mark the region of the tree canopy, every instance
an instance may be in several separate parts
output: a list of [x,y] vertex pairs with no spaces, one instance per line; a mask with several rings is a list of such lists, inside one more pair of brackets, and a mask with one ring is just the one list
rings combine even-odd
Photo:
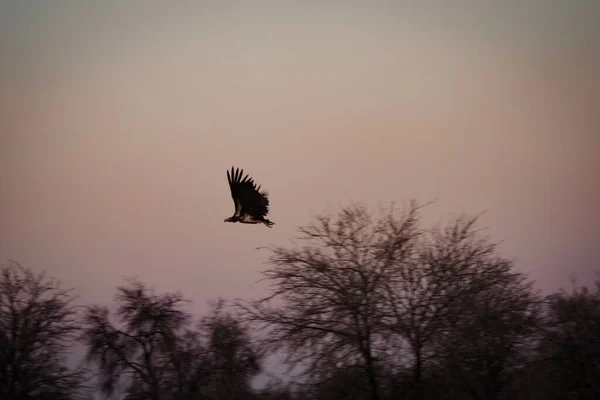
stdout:
[[[475,400],[600,399],[600,282],[544,296],[517,266],[515,261],[500,254],[497,245],[480,229],[478,216],[462,215],[428,228],[422,223],[422,207],[413,201],[402,208],[392,206],[373,212],[363,204],[353,204],[331,214],[319,216],[299,229],[299,236],[288,246],[267,247],[269,265],[261,272],[269,287],[264,296],[254,299],[220,299],[210,304],[209,312],[197,317],[189,312],[188,301],[180,292],[158,292],[140,280],[128,280],[117,287],[113,303],[88,305],[80,311],[73,304],[74,296],[56,282],[12,262],[2,268],[0,278],[0,397],[8,399],[63,399],[104,398],[165,400],[236,399],[267,400],[355,400],[432,399]],[[273,378],[262,387],[256,386],[257,378],[267,379],[267,359],[282,354],[285,380]],[[85,346],[87,369],[68,367],[68,351],[76,342]]]

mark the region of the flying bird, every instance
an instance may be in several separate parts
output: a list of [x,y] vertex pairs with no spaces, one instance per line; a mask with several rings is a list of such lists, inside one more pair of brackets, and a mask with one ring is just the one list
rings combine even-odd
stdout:
[[231,173],[227,170],[227,175],[230,188],[235,207],[235,212],[233,216],[224,220],[224,222],[237,222],[249,224],[255,224],[262,223],[271,228],[274,223],[265,218],[269,211],[269,206],[268,193],[265,191],[260,191],[260,185],[257,187],[253,179],[246,174],[242,180],[243,171],[238,168],[234,169],[232,166]]

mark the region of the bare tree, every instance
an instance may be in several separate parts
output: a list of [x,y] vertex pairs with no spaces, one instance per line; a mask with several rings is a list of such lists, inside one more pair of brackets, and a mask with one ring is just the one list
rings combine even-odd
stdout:
[[0,268],[0,398],[15,400],[38,399],[73,399],[81,396],[83,388],[83,371],[68,368],[66,362],[69,349],[77,334],[79,327],[76,310],[72,303],[74,299],[69,290],[62,289],[57,281],[46,278],[44,273],[37,275],[13,261]]
[[125,399],[179,400],[212,399],[234,400],[247,399],[252,395],[251,380],[260,370],[261,354],[254,346],[245,326],[233,315],[224,310],[222,301],[217,302],[212,308],[210,313],[194,325],[191,315],[183,310],[184,298],[178,293],[155,294],[143,284],[135,281],[117,289],[117,309],[112,317],[107,307],[94,306],[89,308],[86,317],[86,326],[82,337],[88,348],[88,360],[97,366],[101,380],[101,387],[105,394],[112,394],[119,384],[125,386]]
[[306,364],[306,374],[316,381],[330,378],[337,367],[357,366],[367,379],[371,399],[379,400],[378,363],[386,358],[385,338],[386,330],[382,322],[386,286],[392,271],[410,255],[412,243],[420,233],[418,226],[418,206],[413,202],[405,213],[399,214],[393,206],[374,220],[365,206],[354,205],[343,208],[337,216],[319,216],[316,222],[300,228],[300,239],[306,245],[290,249],[281,247],[273,248],[270,263],[274,266],[263,273],[272,286],[272,294],[264,299],[241,305],[250,319],[269,332],[268,339],[272,349],[285,350],[288,364]]
[[[477,362],[495,362],[478,381],[487,393],[498,393],[522,363],[519,357],[532,342],[539,315],[539,299],[523,276],[515,272],[513,262],[497,255],[496,245],[477,230],[477,217],[460,216],[442,227],[426,230],[419,228],[418,206],[413,202],[406,213],[398,215],[393,207],[374,219],[365,207],[356,205],[344,208],[335,216],[318,217],[316,222],[300,229],[303,246],[273,248],[270,263],[274,266],[264,271],[265,279],[271,283],[272,295],[254,302],[242,304],[247,316],[265,330],[272,349],[283,350],[291,365],[306,364],[306,374],[323,389],[340,388],[339,382],[361,370],[371,399],[383,398],[382,386],[394,396],[421,398],[430,392],[421,382],[427,373],[431,377],[448,367],[448,349],[469,348],[469,357],[477,359],[476,364],[460,363],[460,372],[473,371]],[[473,348],[473,327],[475,323],[488,339],[476,342],[481,347]],[[394,376],[405,378],[395,380],[409,383],[398,387],[381,379]],[[350,394],[360,398],[360,390],[356,389]],[[353,383],[363,387],[360,379],[351,379]],[[411,378],[406,380],[408,366]]]
[[209,371],[201,385],[204,398],[218,400],[242,400],[250,398],[252,394],[251,381],[261,370],[262,353],[254,343],[245,326],[236,315],[225,309],[223,300],[218,300],[212,306],[210,314],[200,320],[199,325],[200,340],[205,351],[203,358],[204,368]]
[[541,322],[541,298],[532,288],[532,284],[522,274],[498,271],[498,275],[490,285],[486,285],[483,290],[466,295],[461,307],[460,318],[438,340],[438,355],[447,372],[447,378],[457,386],[464,388],[472,399],[495,399],[504,398],[509,395],[515,377],[534,356],[533,350],[539,337]]
[[[385,320],[389,329],[408,344],[412,358],[413,389],[419,394],[426,364],[438,355],[437,344],[459,325],[463,326],[474,321],[469,318],[473,311],[482,307],[484,300],[494,289],[492,300],[505,303],[506,312],[512,307],[517,307],[524,312],[528,311],[532,301],[530,288],[513,282],[513,278],[520,280],[512,271],[513,263],[496,255],[496,245],[480,234],[476,226],[478,217],[472,218],[462,215],[441,228],[437,227],[420,236],[411,257],[396,266],[387,282],[386,300],[388,313]],[[473,340],[464,336],[463,340]]]
[[561,292],[549,296],[546,311],[547,323],[538,350],[538,359],[529,366],[543,372],[547,379],[535,386],[543,391],[540,398],[551,399],[570,398],[580,400],[595,399],[600,398],[600,281],[595,281],[595,288],[585,287],[575,287],[571,293]]
[[82,337],[88,348],[88,360],[98,367],[102,390],[106,393],[111,394],[124,377],[128,377],[128,399],[169,399],[187,390],[187,385],[182,374],[190,371],[183,368],[182,361],[197,351],[195,337],[188,329],[192,317],[181,308],[185,301],[181,295],[175,293],[155,294],[140,282],[132,282],[127,286],[118,286],[116,300],[118,304],[114,321],[107,307],[99,306],[89,307],[85,319],[86,326]]

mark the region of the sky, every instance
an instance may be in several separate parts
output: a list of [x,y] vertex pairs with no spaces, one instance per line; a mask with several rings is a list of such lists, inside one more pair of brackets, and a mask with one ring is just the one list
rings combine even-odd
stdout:
[[[159,291],[181,290],[198,313],[216,296],[251,298],[263,293],[258,280],[269,254],[256,247],[288,244],[298,228],[318,215],[355,200],[370,204],[438,200],[423,212],[427,224],[462,213],[476,214],[487,210],[480,221],[505,257],[517,259],[517,268],[530,275],[545,292],[568,286],[571,274],[584,284],[600,266],[600,186],[598,182],[600,139],[600,3],[594,0],[405,2],[171,1],[22,1],[0,1],[0,262],[12,259],[38,272],[43,270],[80,294],[86,302],[108,304],[125,277],[137,277]],[[233,165],[241,167],[270,193],[272,228],[222,222],[234,213],[225,171]]]

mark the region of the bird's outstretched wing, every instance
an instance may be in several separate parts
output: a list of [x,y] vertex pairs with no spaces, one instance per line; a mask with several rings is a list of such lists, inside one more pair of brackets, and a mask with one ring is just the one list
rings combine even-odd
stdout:
[[260,185],[257,187],[254,181],[247,174],[242,178],[243,174],[243,170],[232,167],[231,172],[227,171],[228,180],[230,187],[233,200],[236,208],[235,215],[239,216],[243,211],[255,217],[265,217],[269,211],[269,206],[268,193],[265,191],[260,191]]

